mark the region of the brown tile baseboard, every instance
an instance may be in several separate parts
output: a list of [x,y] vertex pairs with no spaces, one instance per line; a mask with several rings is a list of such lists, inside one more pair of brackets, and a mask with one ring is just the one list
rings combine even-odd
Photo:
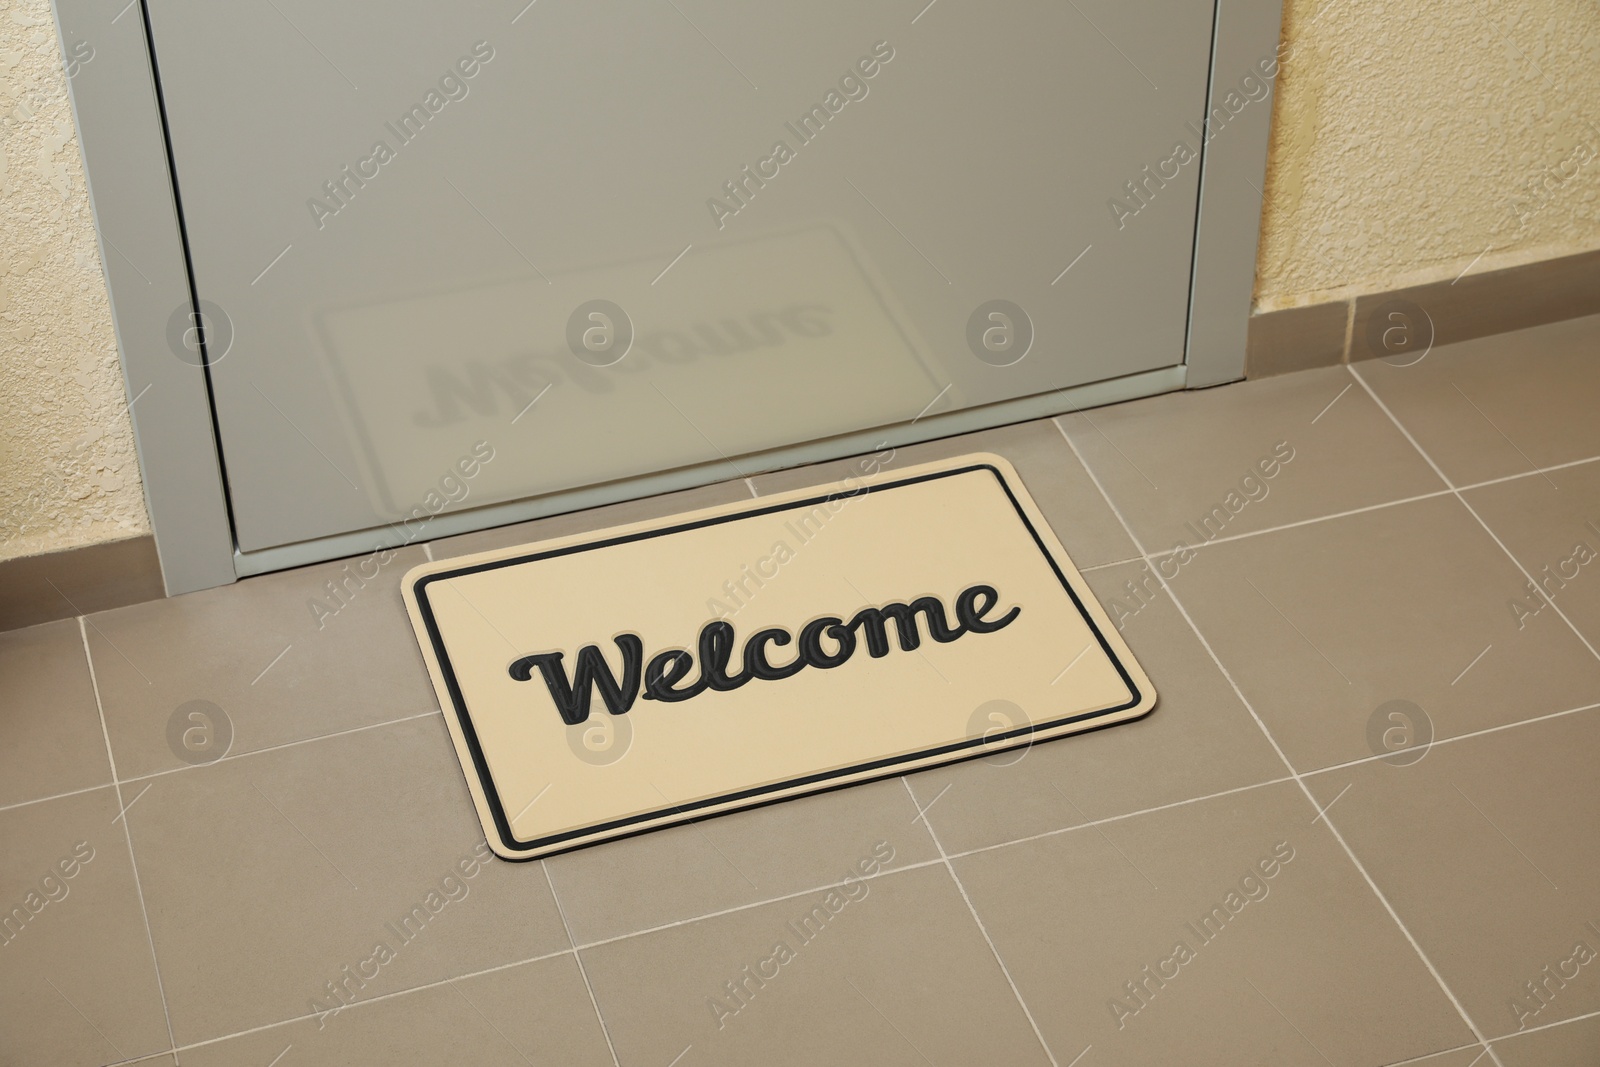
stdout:
[[1315,367],[1382,357],[1402,362],[1415,353],[1417,358],[1429,348],[1593,314],[1600,314],[1600,250],[1400,289],[1357,296],[1348,300],[1252,315],[1248,335],[1246,376],[1256,378]]
[[0,563],[0,632],[163,597],[164,588],[153,536],[143,536],[8,560]]
[[1252,379],[1343,363],[1350,310],[1349,301],[1330,303],[1291,308],[1253,315],[1248,327],[1246,377]]

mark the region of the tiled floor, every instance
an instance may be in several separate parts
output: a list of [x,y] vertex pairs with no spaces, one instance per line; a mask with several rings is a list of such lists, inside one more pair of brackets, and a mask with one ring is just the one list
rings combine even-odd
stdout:
[[[891,465],[984,448],[1008,455],[1155,682],[1162,701],[1147,719],[1013,753],[690,825],[525,865],[489,859],[396,590],[411,564],[842,476],[841,462],[452,539],[405,551],[372,578],[329,564],[0,636],[0,1063],[242,1065],[449,1063],[692,1066],[703,1064],[1291,1064],[1533,1067],[1600,1063],[1600,417],[1600,320],[1580,320],[1438,350],[1411,368],[1368,363],[1147,400],[899,450]],[[319,620],[307,605],[334,582],[347,605]],[[845,883],[858,862],[872,856],[882,873]]]

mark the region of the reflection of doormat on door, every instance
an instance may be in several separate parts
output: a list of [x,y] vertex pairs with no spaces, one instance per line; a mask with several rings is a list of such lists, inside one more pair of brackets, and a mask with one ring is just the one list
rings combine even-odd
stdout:
[[419,566],[405,577],[406,601],[489,842],[502,858],[526,859],[658,827],[994,752],[1144,715],[1156,694],[1008,463],[995,455],[976,455],[585,534]]

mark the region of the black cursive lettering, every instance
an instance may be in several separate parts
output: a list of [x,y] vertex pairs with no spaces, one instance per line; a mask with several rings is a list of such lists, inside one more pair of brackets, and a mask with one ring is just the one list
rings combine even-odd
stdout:
[[[593,695],[597,692],[610,715],[626,714],[638,697],[670,704],[687,700],[706,691],[731,691],[753,680],[774,681],[793,676],[806,667],[827,670],[843,666],[863,643],[872,659],[889,655],[891,625],[901,651],[916,651],[925,635],[936,643],[950,643],[967,633],[990,634],[1010,625],[1022,611],[1018,604],[996,619],[985,618],[1000,602],[995,587],[979,583],[962,591],[955,600],[953,627],[940,600],[932,596],[860,609],[848,622],[837,616],[822,616],[804,624],[797,639],[786,630],[774,627],[755,632],[736,656],[736,631],[726,619],[705,623],[696,640],[700,676],[691,682],[697,655],[681,648],[661,651],[645,662],[641,638],[625,633],[614,638],[623,659],[622,677],[618,678],[596,644],[580,648],[573,676],[568,679],[561,651],[542,652],[519,658],[510,665],[509,674],[515,681],[529,681],[537,668],[564,723],[573,726],[587,720]],[[796,658],[785,665],[774,665],[768,657],[770,647],[796,646]],[[730,663],[742,662],[743,673],[729,674]]]
[[639,689],[643,642],[634,634],[621,634],[614,639],[624,656],[624,672],[620,684],[596,645],[588,645],[579,650],[574,678],[570,683],[561,665],[565,653],[558,651],[534,654],[516,660],[509,667],[510,676],[517,681],[529,681],[533,668],[537,667],[564,722],[570,725],[580,724],[588,719],[592,690],[597,687],[608,711],[614,715],[624,714],[631,708]]

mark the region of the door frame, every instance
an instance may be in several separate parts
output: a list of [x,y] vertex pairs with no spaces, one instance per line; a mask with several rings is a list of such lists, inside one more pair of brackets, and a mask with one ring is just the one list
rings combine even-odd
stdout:
[[[62,47],[87,41],[94,55],[68,78],[121,360],[147,507],[168,596],[223,585],[247,575],[394,547],[403,541],[395,527],[382,527],[251,552],[236,549],[207,366],[197,364],[179,340],[198,306],[146,0],[56,0],[54,7]],[[429,524],[429,539],[812,462],[1181,389],[1209,386],[1243,378],[1273,94],[1229,112],[1226,102],[1242,77],[1253,72],[1275,91],[1276,77],[1262,78],[1260,63],[1278,58],[1282,0],[1215,0],[1207,114],[1228,117],[1203,138],[1184,359],[1179,365],[1053,392],[918,418],[901,424],[799,444],[730,461],[713,462],[439,516]]]

